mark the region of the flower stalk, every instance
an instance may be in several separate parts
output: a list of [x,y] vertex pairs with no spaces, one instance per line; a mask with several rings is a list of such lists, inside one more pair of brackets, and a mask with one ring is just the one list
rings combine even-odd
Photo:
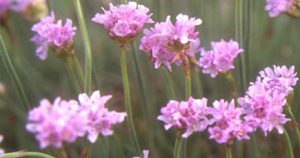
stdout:
[[284,134],[283,132],[284,135],[285,143],[287,147],[287,157],[290,158],[294,158],[293,149],[290,139],[288,132],[284,129]]
[[136,151],[140,152],[141,150],[136,132],[133,120],[132,108],[130,92],[129,82],[127,69],[126,58],[126,49],[124,45],[121,45],[120,50],[121,48],[120,59],[121,69],[122,73],[122,77],[124,89],[124,93],[125,105],[126,111],[128,115],[127,121],[129,126],[131,136],[135,145],[136,149]]
[[75,8],[79,24],[82,37],[84,45],[85,51],[85,71],[84,88],[84,92],[88,93],[88,95],[91,91],[92,70],[92,60],[91,47],[89,38],[86,25],[85,19],[83,13],[81,4],[80,0],[74,0]]
[[227,145],[226,146],[225,148],[226,152],[226,158],[232,158],[232,151],[231,146]]
[[1,58],[10,76],[13,80],[14,81],[17,88],[17,90],[22,101],[26,111],[30,109],[30,107],[27,96],[25,92],[21,81],[15,69],[12,61],[9,55],[6,47],[4,41],[2,34],[1,32],[0,34],[0,40],[1,44],[0,53]]

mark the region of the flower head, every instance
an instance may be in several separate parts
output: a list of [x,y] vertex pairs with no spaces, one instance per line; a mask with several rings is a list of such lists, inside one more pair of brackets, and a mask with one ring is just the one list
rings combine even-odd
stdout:
[[27,130],[33,133],[36,133],[36,139],[39,141],[41,149],[51,146],[58,148],[62,146],[63,142],[68,142],[70,143],[75,141],[77,137],[83,136],[85,133],[85,129],[86,119],[82,118],[86,117],[84,112],[79,111],[80,107],[77,101],[72,100],[68,101],[62,100],[60,98],[56,98],[53,104],[52,104],[46,99],[41,100],[40,105],[29,112],[28,118],[29,122],[26,126]]
[[294,70],[294,66],[288,68],[285,66],[274,66],[274,70],[268,67],[261,71],[255,82],[250,85],[247,91],[245,96],[238,99],[240,106],[244,109],[245,119],[251,126],[254,132],[258,128],[262,129],[262,130],[266,136],[271,131],[275,128],[281,135],[283,132],[283,125],[290,120],[285,116],[283,108],[287,103],[287,98],[289,94],[293,91],[293,87],[295,86],[298,79]]
[[266,0],[265,10],[268,11],[270,17],[274,17],[278,16],[282,13],[286,12],[291,8],[293,4],[293,0]]
[[207,51],[203,49],[201,51],[201,56],[199,60],[199,66],[203,69],[203,73],[208,74],[210,74],[213,78],[217,76],[220,73],[225,73],[229,71],[234,68],[234,67],[233,63],[235,58],[242,52],[243,52],[243,49],[239,48],[239,44],[235,41],[231,40],[227,42],[222,39],[221,41],[217,42],[213,42],[211,43],[212,49]]
[[120,112],[110,111],[105,107],[105,103],[112,97],[110,96],[100,96],[100,92],[99,91],[95,91],[91,96],[92,97],[89,97],[85,94],[80,94],[78,98],[79,101],[82,107],[82,111],[84,111],[87,115],[87,128],[88,138],[91,143],[93,143],[97,140],[99,133],[103,135],[104,136],[108,136],[113,134],[112,127],[114,125],[123,122],[127,114],[123,112]]
[[148,13],[149,9],[143,5],[139,5],[135,2],[130,2],[127,4],[123,4],[118,6],[114,6],[114,5],[110,3],[110,7],[109,10],[102,9],[105,11],[104,12],[103,14],[97,13],[91,20],[95,22],[103,25],[106,30],[111,38],[118,41],[123,44],[127,42],[136,36],[146,23],[151,23],[153,22],[151,18],[150,19],[151,14]]
[[152,28],[144,30],[144,35],[141,40],[140,50],[141,49],[150,56],[154,62],[156,69],[162,65],[166,66],[171,71],[171,64],[174,63],[177,65],[183,63],[184,58],[192,58],[199,50],[200,41],[198,37],[199,32],[195,31],[195,27],[201,24],[203,22],[199,19],[194,18],[190,18],[186,15],[181,14],[177,15],[175,25],[170,20],[170,16],[168,16],[165,22],[156,23]]
[[72,27],[72,21],[68,18],[63,26],[62,21],[62,20],[55,21],[55,17],[53,11],[50,16],[45,17],[39,21],[39,22],[32,26],[32,31],[36,33],[36,35],[31,39],[38,47],[36,50],[36,56],[43,60],[47,58],[47,51],[48,47],[54,48],[58,54],[60,57],[69,53],[73,53],[72,49],[73,41],[73,37],[75,34],[76,27]]
[[207,100],[206,98],[200,99],[195,99],[191,97],[186,101],[182,101],[180,102],[171,100],[166,106],[161,109],[161,115],[158,116],[157,119],[164,122],[165,124],[164,126],[166,130],[170,129],[171,127],[175,127],[183,131],[182,137],[186,138],[190,136],[193,132],[197,132],[204,131],[210,123],[209,119],[208,118],[208,113]]
[[213,107],[210,111],[212,118],[213,126],[208,129],[210,136],[209,138],[212,139],[221,144],[224,143],[230,143],[235,139],[241,140],[245,139],[249,139],[251,138],[247,135],[251,130],[251,129],[241,118],[242,113],[242,109],[240,108],[235,108],[234,101],[229,102],[222,100],[218,101],[213,102]]

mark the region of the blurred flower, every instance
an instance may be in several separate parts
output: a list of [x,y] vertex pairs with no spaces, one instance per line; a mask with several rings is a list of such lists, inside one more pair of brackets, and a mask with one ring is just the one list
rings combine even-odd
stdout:
[[87,126],[88,138],[91,143],[94,143],[97,139],[100,132],[103,136],[108,136],[113,134],[112,127],[114,125],[123,122],[127,114],[124,112],[120,112],[110,111],[109,112],[107,108],[105,108],[105,104],[111,97],[110,95],[106,96],[100,96],[100,92],[95,90],[89,98],[86,94],[80,94],[78,98],[82,108],[82,111],[87,114]]
[[179,65],[185,61],[185,59],[193,58],[195,53],[199,51],[200,41],[198,37],[199,32],[195,31],[195,27],[201,24],[203,22],[199,19],[194,18],[190,18],[186,15],[180,14],[176,16],[176,22],[174,26],[170,20],[170,16],[168,16],[165,22],[156,23],[152,28],[144,30],[144,35],[141,40],[140,49],[147,53],[151,58],[154,62],[155,67],[156,69],[162,65],[166,66],[171,72],[171,64],[174,63],[177,65]]
[[0,95],[2,95],[6,94],[6,87],[1,81],[0,83]]
[[78,102],[73,100],[67,101],[59,99],[61,98],[56,98],[53,104],[52,104],[46,99],[41,100],[40,105],[29,112],[28,118],[29,122],[26,126],[27,130],[31,132],[36,134],[36,138],[40,144],[40,148],[44,149],[49,146],[52,146],[58,148],[62,147],[63,142],[67,142],[70,143],[75,141],[77,137],[85,135],[86,117],[85,113],[81,111]]
[[212,50],[207,51],[203,49],[201,51],[201,56],[199,60],[199,66],[203,68],[202,72],[206,74],[210,74],[213,78],[217,76],[220,73],[225,73],[234,68],[233,62],[237,55],[244,51],[242,50],[244,49],[239,48],[239,44],[235,41],[233,40],[229,40],[231,41],[227,42],[222,39],[221,41],[217,42],[211,42],[211,44]]
[[36,33],[36,35],[30,40],[34,42],[34,43],[38,45],[38,47],[36,50],[36,56],[40,58],[41,60],[45,60],[47,57],[47,48],[49,47],[54,48],[58,56],[62,57],[68,55],[73,54],[73,36],[75,35],[76,27],[72,27],[72,21],[68,18],[63,26],[62,21],[63,20],[57,20],[59,21],[55,22],[55,17],[53,11],[50,16],[45,17],[39,21],[39,22],[32,26],[32,31]]
[[140,30],[141,30],[145,23],[151,23],[153,22],[151,18],[150,19],[151,14],[148,14],[149,10],[148,8],[142,5],[139,5],[135,2],[129,2],[128,4],[124,4],[116,6],[114,6],[110,2],[110,6],[109,10],[102,9],[104,10],[104,14],[101,14],[97,13],[91,20],[95,22],[103,25],[106,30],[111,38],[118,41],[122,44],[124,44],[129,41],[137,35]]
[[265,135],[266,135],[270,132],[275,128],[281,135],[283,132],[283,126],[286,122],[291,120],[285,117],[284,111],[284,107],[287,103],[286,97],[293,91],[293,86],[295,86],[298,79],[294,70],[294,66],[291,66],[289,69],[285,66],[280,67],[275,65],[273,70],[268,67],[261,71],[255,82],[251,84],[247,91],[245,96],[238,99],[240,105],[244,110],[245,115],[245,119],[252,127],[254,132],[257,128],[261,128]]
[[143,154],[142,157],[132,157],[135,158],[148,158],[149,154],[149,150],[143,150]]
[[0,3],[0,15],[2,15],[6,13],[9,9],[10,8],[11,0],[1,0]]
[[166,130],[167,130],[174,126],[175,127],[183,131],[182,137],[185,138],[189,137],[193,132],[199,132],[204,131],[207,127],[207,126],[211,124],[210,120],[208,118],[208,114],[207,100],[206,98],[200,99],[195,99],[191,97],[187,100],[189,101],[183,101],[179,102],[173,100],[169,101],[165,107],[161,108],[161,115],[158,116],[157,119],[164,122],[165,124],[164,126]]
[[104,136],[108,136],[113,134],[112,127],[115,124],[123,122],[126,116],[126,113],[121,113],[113,111],[109,111],[104,105],[112,96],[100,96],[99,91],[95,91],[89,98],[86,94],[79,94],[78,98],[79,102],[73,100],[67,101],[56,98],[53,104],[52,104],[46,99],[41,100],[39,106],[33,109],[29,113],[28,118],[29,122],[26,126],[27,130],[31,132],[36,134],[36,139],[39,141],[41,149],[51,146],[58,148],[62,146],[63,142],[71,143],[75,141],[77,137],[83,137],[87,132],[89,141],[93,143],[95,142],[100,132]]
[[[4,149],[0,148],[0,155],[4,154],[5,153]],[[1,134],[0,136],[0,142],[1,144],[4,138]]]
[[47,5],[46,0],[10,0],[12,1],[11,5],[11,9],[15,11],[15,12],[22,13],[23,16],[29,20],[30,20],[34,21],[39,20],[44,17],[48,14],[48,9]]
[[210,113],[212,117],[212,121],[214,125],[208,129],[210,136],[209,138],[212,139],[217,140],[215,141],[221,144],[222,143],[228,143],[230,144],[235,139],[241,140],[246,139],[250,139],[250,138],[247,134],[251,131],[251,127],[248,126],[241,118],[242,113],[242,109],[240,108],[235,108],[234,101],[233,99],[232,101],[228,103],[227,101],[221,100],[219,101],[214,101],[213,106],[214,107],[210,109]]
[[275,17],[281,14],[281,13],[285,13],[286,12],[291,8],[293,4],[293,0],[266,0],[265,10],[269,12],[269,16],[271,17]]

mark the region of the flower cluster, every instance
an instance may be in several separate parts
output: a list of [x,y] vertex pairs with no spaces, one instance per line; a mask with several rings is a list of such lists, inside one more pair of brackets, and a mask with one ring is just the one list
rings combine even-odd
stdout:
[[157,119],[162,121],[166,124],[164,126],[166,130],[170,129],[171,127],[175,127],[183,131],[182,137],[186,138],[190,136],[193,132],[199,132],[204,131],[211,122],[208,118],[209,112],[208,114],[207,100],[206,98],[200,99],[195,99],[191,97],[187,100],[189,101],[183,101],[179,102],[173,100],[169,101],[167,105],[161,109],[161,115],[158,116]]
[[214,139],[217,142],[221,144],[222,143],[230,143],[235,139],[241,140],[246,139],[250,139],[250,137],[246,134],[250,132],[251,132],[251,127],[247,126],[249,125],[241,119],[242,112],[242,108],[235,108],[234,101],[233,99],[230,103],[229,101],[229,103],[223,100],[219,100],[221,101],[214,101],[213,106],[211,109],[210,113],[212,117],[212,121],[214,124],[212,128],[211,126],[208,130],[210,134],[210,139]]
[[203,22],[199,19],[194,18],[190,18],[186,15],[180,14],[176,18],[176,22],[174,25],[170,20],[170,16],[168,16],[165,22],[156,23],[152,28],[144,30],[144,35],[141,40],[140,49],[147,53],[155,63],[155,67],[156,69],[162,65],[166,66],[171,72],[171,64],[174,63],[177,65],[183,63],[184,58],[191,58],[195,56],[193,55],[199,51],[200,41],[198,37],[199,33],[195,31],[195,27]]
[[239,103],[244,110],[245,115],[245,119],[252,127],[254,132],[258,127],[266,134],[275,128],[281,135],[283,132],[283,126],[289,119],[285,116],[283,107],[288,103],[286,99],[289,94],[293,91],[293,86],[295,86],[298,79],[294,70],[294,66],[290,67],[289,69],[285,66],[274,66],[274,70],[268,67],[259,73],[261,74],[257,77],[256,82],[252,83],[248,89],[244,97],[239,98]]
[[36,35],[30,40],[33,41],[38,46],[36,50],[36,56],[42,60],[46,59],[47,57],[47,51],[48,47],[54,48],[56,52],[57,52],[59,56],[63,56],[70,53],[74,53],[72,51],[73,41],[73,37],[75,34],[76,27],[72,27],[72,21],[68,18],[63,26],[62,21],[62,20],[55,21],[55,17],[53,11],[50,16],[45,17],[39,21],[39,22],[32,26],[32,31],[36,33]]
[[104,14],[100,14],[98,13],[93,17],[92,21],[103,25],[106,30],[111,38],[118,41],[123,44],[129,41],[137,35],[144,25],[146,23],[152,23],[151,14],[148,14],[149,10],[148,8],[142,5],[138,5],[138,4],[134,2],[130,2],[127,4],[123,4],[118,6],[114,6],[110,2],[110,6],[109,10],[104,10]]
[[268,11],[270,17],[275,17],[281,14],[282,13],[286,12],[291,8],[293,4],[293,0],[266,0],[265,10]]
[[201,51],[201,56],[199,60],[199,66],[203,69],[203,73],[208,74],[210,74],[213,78],[217,76],[220,73],[225,73],[234,68],[234,67],[233,63],[235,58],[242,52],[243,52],[243,49],[239,48],[239,44],[235,41],[231,40],[227,42],[222,39],[221,41],[216,42],[212,42],[211,45],[212,49],[207,51],[203,49]]
[[95,91],[89,98],[86,94],[80,94],[78,100],[80,101],[72,100],[67,101],[59,98],[56,98],[53,104],[46,99],[41,100],[40,105],[29,112],[28,118],[29,122],[26,126],[27,130],[33,133],[36,133],[36,138],[39,142],[41,148],[45,148],[49,146],[53,146],[60,149],[64,141],[70,143],[75,141],[77,137],[83,137],[87,132],[89,141],[93,143],[95,142],[99,134],[99,133],[104,136],[108,136],[113,134],[112,127],[115,124],[123,122],[127,113],[120,113],[113,111],[109,111],[104,105],[112,96],[102,96],[101,98],[99,91]]
[[162,120],[165,124],[164,126],[166,130],[170,129],[171,127],[175,127],[179,129],[183,132],[182,137],[185,138],[189,137],[193,132],[200,132],[205,130],[208,128],[210,135],[210,139],[214,139],[219,143],[229,143],[233,140],[236,139],[240,140],[245,139],[249,139],[248,133],[251,131],[251,127],[245,122],[241,119],[242,113],[242,108],[235,108],[234,102],[233,100],[229,103],[223,100],[213,102],[213,107],[207,107],[207,99],[195,99],[190,97],[188,101],[182,101],[180,102],[171,100],[166,106],[161,109],[161,115],[158,116],[158,120]]

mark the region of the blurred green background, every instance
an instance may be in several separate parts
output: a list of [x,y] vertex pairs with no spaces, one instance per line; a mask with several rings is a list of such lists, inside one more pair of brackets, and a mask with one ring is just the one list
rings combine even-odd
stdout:
[[[173,146],[175,139],[175,130],[165,131],[162,123],[156,120],[160,107],[164,106],[169,99],[184,100],[184,77],[181,67],[173,67],[173,71],[170,75],[175,88],[175,97],[167,89],[169,83],[162,69],[155,70],[145,54],[139,51],[133,51],[133,47],[128,47],[127,61],[131,87],[134,121],[136,125],[139,138],[143,149],[150,149],[151,158],[167,158],[172,157]],[[296,65],[296,71],[300,72],[300,21],[284,15],[271,19],[264,10],[265,0],[245,0],[243,12],[244,36],[243,43],[247,59],[247,82],[254,81],[259,71],[268,66],[277,65]],[[30,30],[34,23],[26,21],[23,17],[15,13],[10,13],[8,22],[9,32],[4,27],[0,28],[5,38],[5,43],[16,68],[32,107],[37,106],[40,99],[45,98],[52,100],[57,96],[67,99],[76,98],[77,94],[71,86],[65,73],[62,62],[51,51],[46,61],[39,61],[35,56],[35,46],[29,39],[34,35]],[[201,46],[209,49],[211,41],[235,39],[235,0],[187,0],[183,1],[173,0],[141,0],[136,2],[147,6],[153,14],[153,21],[164,21],[167,15],[171,15],[173,21],[177,14],[181,13],[203,19],[203,24],[198,29],[200,33]],[[117,43],[109,39],[103,27],[89,20],[98,12],[102,12],[101,7],[107,8],[109,2],[119,5],[120,1],[96,0],[82,0],[86,20],[92,47],[93,59],[93,81],[92,90],[100,89],[102,95],[112,94],[113,98],[109,103],[109,108],[124,112],[122,81],[119,60],[119,51]],[[0,132],[5,138],[1,145],[7,152],[19,150],[26,150],[35,151],[39,150],[33,135],[25,131],[26,114],[15,87],[1,60],[0,65],[0,81],[6,88],[0,95]],[[111,158],[132,157],[132,149],[128,134],[126,123],[115,126],[115,134],[110,137],[100,139],[91,147],[92,157],[99,158]],[[230,86],[225,77],[219,77],[212,80],[209,75],[203,75],[199,69],[193,69],[192,78],[192,93],[195,98],[207,97],[210,104],[216,99],[230,99]],[[242,157],[283,158],[286,150],[283,141],[283,137],[275,132],[271,133],[268,137],[264,137],[261,132],[257,132],[255,140],[245,141],[243,145],[243,153]],[[224,157],[224,147],[208,139],[208,133],[193,134],[188,140],[188,158],[215,158]],[[75,52],[84,69],[84,49],[72,0],[49,0],[50,10],[54,11],[58,19],[71,18],[77,27],[77,33],[75,37]],[[71,158],[77,158],[84,140],[79,139],[76,143],[67,145],[66,148]],[[300,121],[299,94],[299,85],[295,89],[293,110]],[[240,83],[239,65],[236,61],[234,73],[236,80]],[[299,147],[294,141],[295,157],[300,157]],[[133,43],[138,47],[141,34]],[[48,149],[42,152],[53,154],[54,149]],[[240,150],[234,149],[234,157],[238,156]],[[244,94],[239,83],[240,97]],[[296,135],[291,132],[292,142]],[[141,85],[141,79],[145,83]],[[139,75],[137,69],[141,70]],[[15,40],[11,41],[12,36]]]

